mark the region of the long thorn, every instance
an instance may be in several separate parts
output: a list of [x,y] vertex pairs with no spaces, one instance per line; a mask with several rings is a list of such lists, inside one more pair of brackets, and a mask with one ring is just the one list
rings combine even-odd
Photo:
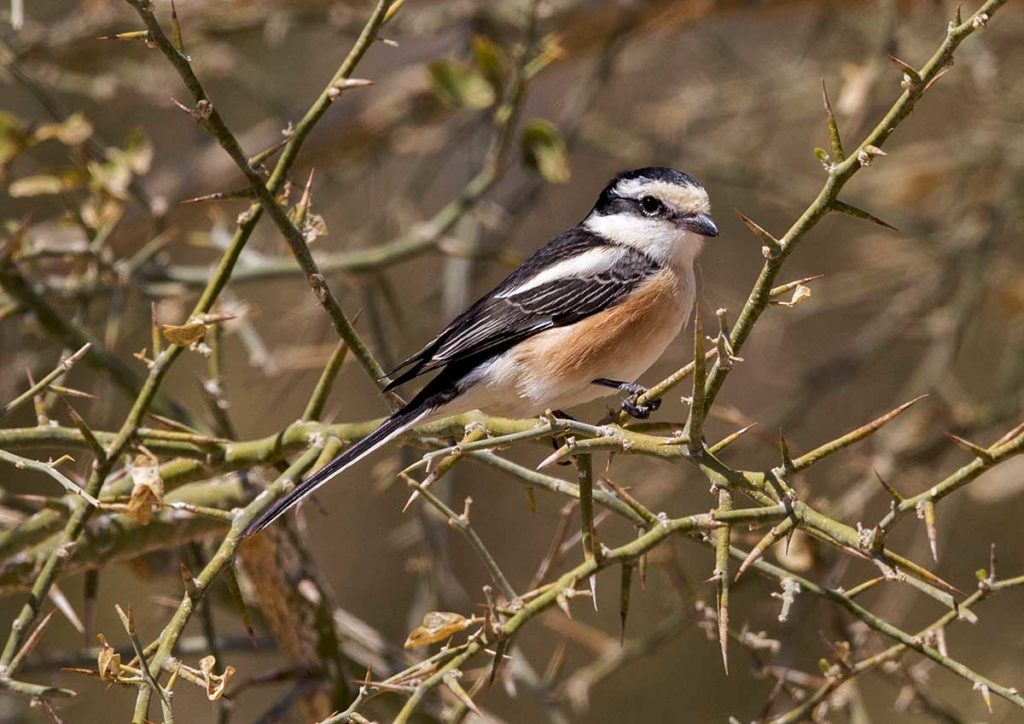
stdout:
[[934,561],[938,562],[937,543],[936,507],[934,501],[925,499],[921,503],[921,516],[924,521],[930,549]]
[[708,448],[709,452],[712,454],[717,454],[736,441],[750,430],[758,424],[756,423],[752,423],[730,434],[718,442]]
[[826,116],[826,120],[830,142],[832,159],[834,163],[840,163],[846,158],[842,146],[841,139],[833,109],[829,99],[824,78],[823,77],[821,82],[822,92],[822,98]]
[[923,394],[905,403],[860,427],[793,460],[794,470],[800,471],[829,456],[869,436],[883,427],[918,402],[928,396]]
[[985,448],[971,442],[952,433],[947,432],[945,436],[958,446],[986,463],[990,463],[994,460],[992,454]]
[[[717,591],[718,631],[721,654],[725,674],[728,675],[729,599],[731,581],[729,572],[731,527],[726,524],[714,531],[716,559],[715,570]],[[730,492],[722,488],[719,492],[719,504],[718,511],[727,511],[732,509],[732,497]]]
[[864,220],[868,221],[887,229],[894,231],[899,231],[896,227],[874,215],[855,206],[836,199],[830,205],[830,210],[842,213]]
[[873,470],[874,474],[879,482],[883,487],[896,505],[898,505],[903,502],[904,498],[892,485],[885,480],[877,470]]
[[765,256],[775,258],[782,250],[781,242],[755,222],[738,210],[735,211],[741,220],[762,243],[765,249]]
[[761,557],[768,548],[786,536],[794,526],[795,522],[793,517],[787,517],[781,521],[768,532],[749,552],[737,570],[734,580],[739,580],[743,573]]

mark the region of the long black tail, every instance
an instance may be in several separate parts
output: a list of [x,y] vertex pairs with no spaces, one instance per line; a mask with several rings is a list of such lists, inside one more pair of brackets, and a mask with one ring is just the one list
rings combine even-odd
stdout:
[[383,422],[379,427],[364,438],[349,447],[327,464],[259,514],[244,530],[243,537],[255,534],[272,523],[321,486],[350,466],[399,435],[433,411],[433,405],[416,405],[414,400],[412,404],[395,413]]

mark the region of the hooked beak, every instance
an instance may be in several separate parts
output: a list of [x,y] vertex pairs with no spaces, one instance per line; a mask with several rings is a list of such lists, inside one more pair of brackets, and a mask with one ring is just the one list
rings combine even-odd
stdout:
[[688,215],[682,218],[681,225],[685,228],[703,237],[718,237],[719,231],[717,226],[709,215],[704,213],[698,213],[700,214]]

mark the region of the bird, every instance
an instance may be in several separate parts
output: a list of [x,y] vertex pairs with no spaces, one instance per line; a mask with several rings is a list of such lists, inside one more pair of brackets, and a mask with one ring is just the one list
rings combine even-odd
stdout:
[[259,532],[342,471],[419,423],[477,409],[492,415],[522,418],[571,407],[621,391],[627,393],[622,409],[634,417],[647,417],[661,401],[638,403],[645,389],[634,381],[656,361],[688,322],[695,300],[694,263],[706,238],[718,236],[705,187],[691,175],[668,167],[646,167],[619,173],[606,184],[586,218],[537,249],[497,286],[466,309],[418,351],[389,372],[386,392],[428,373],[437,372],[411,400],[384,420],[374,431],[353,444],[254,517],[243,530],[244,537]]

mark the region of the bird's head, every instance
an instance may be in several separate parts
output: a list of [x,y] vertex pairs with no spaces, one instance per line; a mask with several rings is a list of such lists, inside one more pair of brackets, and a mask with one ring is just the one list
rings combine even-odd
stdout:
[[685,173],[665,167],[648,167],[620,173],[607,184],[584,223],[591,230],[616,243],[627,244],[666,261],[681,256],[694,257],[701,246],[699,237],[716,237],[719,230],[710,215],[710,206],[707,192],[697,180]]

